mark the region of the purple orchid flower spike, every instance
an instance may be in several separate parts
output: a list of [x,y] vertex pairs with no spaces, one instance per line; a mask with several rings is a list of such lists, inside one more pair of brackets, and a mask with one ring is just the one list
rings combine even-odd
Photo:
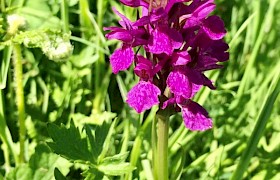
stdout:
[[[217,16],[213,15],[209,16],[214,10],[216,6],[213,0],[143,0],[119,0],[125,5],[132,7],[141,7],[143,11],[141,16],[134,23],[114,9],[114,12],[122,19],[118,22],[122,27],[109,27],[103,29],[112,31],[105,36],[109,39],[117,39],[122,42],[122,46],[113,53],[110,58],[112,69],[114,74],[127,69],[133,64],[135,65],[134,72],[140,79],[139,83],[134,86],[127,94],[127,103],[139,113],[149,109],[155,105],[159,105],[161,111],[165,111],[171,114],[181,112],[184,123],[187,128],[193,131],[203,131],[213,127],[212,122],[206,110],[192,99],[199,90],[204,86],[215,89],[213,82],[204,75],[205,71],[224,67],[219,63],[229,60],[228,45],[222,40],[226,33],[223,21]],[[134,54],[133,48],[138,53]],[[144,51],[143,55],[138,54]]]

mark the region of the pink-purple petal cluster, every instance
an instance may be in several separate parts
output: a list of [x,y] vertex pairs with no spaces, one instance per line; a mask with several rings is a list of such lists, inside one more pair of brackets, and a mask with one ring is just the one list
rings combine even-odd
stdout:
[[[121,19],[119,23],[121,27],[108,27],[103,29],[112,31],[105,35],[109,39],[119,39],[122,43],[122,47],[116,50],[110,58],[113,74],[128,69],[134,61],[135,66],[134,73],[140,78],[140,82],[133,87],[129,92],[127,96],[127,103],[139,113],[151,108],[153,105],[159,105],[162,110],[171,109],[175,112],[182,112],[182,116],[186,127],[191,130],[196,131],[203,131],[212,127],[212,120],[210,119],[206,110],[192,99],[202,86],[206,86],[211,89],[215,89],[213,83],[203,73],[208,70],[217,69],[224,67],[218,63],[223,62],[229,59],[228,45],[222,40],[226,33],[222,19],[216,15],[208,15],[213,12],[216,6],[213,0],[119,0],[125,5],[132,7],[142,7],[142,15],[134,23],[113,8],[113,10]],[[144,55],[139,54],[139,47],[145,51]],[[137,50],[136,54],[133,49]]]

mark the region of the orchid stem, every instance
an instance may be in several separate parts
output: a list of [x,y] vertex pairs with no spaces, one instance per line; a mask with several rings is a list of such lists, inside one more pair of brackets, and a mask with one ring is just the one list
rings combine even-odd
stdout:
[[169,121],[169,116],[164,116],[160,114],[157,114],[158,126],[157,137],[158,135],[157,142],[157,176],[158,180],[168,180],[168,139]]
[[20,45],[14,45],[14,55],[13,59],[14,63],[14,68],[16,87],[16,99],[18,111],[19,129],[20,152],[19,157],[19,163],[24,163],[25,161],[25,156],[24,158],[25,150],[25,138],[26,134],[25,119],[25,115],[24,96],[23,84],[22,79],[23,79],[22,70],[22,58],[21,49]]

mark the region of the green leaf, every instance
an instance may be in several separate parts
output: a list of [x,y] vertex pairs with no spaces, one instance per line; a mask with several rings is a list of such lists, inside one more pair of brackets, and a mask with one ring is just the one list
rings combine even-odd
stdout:
[[60,166],[61,169],[62,167],[65,174],[69,172],[70,163],[65,160],[57,155],[50,152],[52,151],[47,146],[43,144],[39,144],[36,148],[34,153],[31,157],[29,161],[29,167],[32,169],[33,173],[33,179],[47,180],[52,179],[54,175],[53,173],[55,168],[59,166]]
[[28,180],[33,179],[32,170],[33,169],[29,168],[27,164],[23,164],[10,171],[9,173],[6,177],[6,180]]
[[4,89],[6,86],[7,78],[8,74],[8,70],[10,66],[10,62],[12,51],[12,47],[5,47],[3,52],[2,61],[0,65],[0,89]]
[[28,0],[30,1],[26,1],[24,7],[20,8],[19,11],[20,15],[21,15],[26,18],[29,30],[30,29],[36,29],[45,27],[52,28],[58,28],[61,26],[59,18],[55,16],[53,16],[53,14],[49,5],[49,2],[45,0],[40,0],[32,1]]
[[32,171],[28,166],[27,164],[23,164],[19,166],[14,169],[7,175],[6,179],[9,180],[13,180],[17,179],[24,180],[28,180],[32,179]]
[[48,144],[54,152],[62,156],[71,161],[83,161],[84,163],[88,161],[94,163],[93,158],[93,156],[89,149],[87,141],[87,138],[83,138],[78,128],[74,126],[76,125],[71,121],[70,127],[68,129],[64,126],[58,127],[57,125],[53,124],[49,124],[48,127],[48,131],[50,136],[53,140],[53,142],[49,142]]
[[98,170],[102,172],[106,175],[114,176],[118,176],[130,173],[135,169],[131,164],[126,162],[121,162],[123,163],[113,164],[101,164],[97,166]]
[[[104,139],[105,138],[103,145],[103,149],[101,150],[101,154],[99,155],[98,160],[100,162],[103,160],[106,155],[106,154],[111,147],[110,148],[111,144],[111,141],[114,130],[115,132],[115,127],[118,121],[118,119],[115,119],[111,125],[107,133],[106,138],[103,136]],[[101,134],[102,132],[100,129],[100,133],[96,132],[96,134]],[[102,136],[98,137],[101,138]]]
[[12,170],[6,177],[7,179],[16,180],[20,179],[21,180],[39,179],[42,180],[49,180],[54,178],[54,169],[57,167],[62,170],[62,174],[66,174],[69,172],[69,168],[71,164],[66,160],[59,156],[51,152],[51,150],[44,144],[40,144],[36,146],[35,152],[31,157],[28,164],[21,165]]
[[109,157],[107,157],[102,160],[102,164],[118,164],[125,161],[129,154],[129,152],[124,152],[126,153],[122,153]]
[[96,126],[93,130],[89,125],[85,125],[86,133],[89,140],[90,145],[92,154],[93,154],[93,158],[97,161],[97,159],[101,152],[102,152],[105,140],[109,131],[110,125],[104,122],[103,123],[101,126]]
[[84,67],[85,66],[90,65],[94,63],[98,60],[99,56],[99,54],[95,53],[95,49],[90,46],[87,47],[82,50],[81,51],[78,55],[75,55],[71,56],[70,61],[76,66],[80,68]]
[[184,164],[185,166],[186,153],[183,149],[182,147],[177,153],[179,155],[175,157],[177,159],[173,159],[172,166],[173,167],[172,170],[173,170],[171,176],[172,174],[171,178],[172,177],[171,179],[178,180],[180,179],[183,172]]

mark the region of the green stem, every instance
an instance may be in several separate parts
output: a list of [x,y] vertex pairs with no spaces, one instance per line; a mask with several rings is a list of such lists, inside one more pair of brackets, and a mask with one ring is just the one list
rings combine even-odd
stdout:
[[[144,123],[140,128],[137,133],[137,135],[133,144],[133,147],[131,151],[130,162],[130,163],[132,166],[136,166],[138,161],[139,161],[141,152],[141,148],[143,141],[144,136],[147,130],[147,129],[152,122],[155,116],[158,109],[157,107],[153,107],[151,110],[151,111],[148,116],[144,121]],[[132,179],[132,173],[126,175],[125,179],[128,180]],[[156,147],[156,145],[154,145],[154,142],[156,142],[156,137],[155,140],[152,140],[152,147]],[[153,149],[153,154],[156,154],[156,150]],[[153,138],[154,136],[154,130],[152,136]],[[153,125],[152,125],[153,127],[155,126]],[[153,157],[154,159],[154,156]]]
[[157,135],[156,130],[157,120],[156,115],[154,119],[153,118],[152,127],[152,154],[153,170],[154,180],[157,180],[158,178],[157,174],[158,164],[156,154],[157,156]]
[[65,33],[68,33],[70,31],[69,24],[69,11],[68,4],[68,0],[62,0],[61,5],[61,15],[63,23],[63,29]]
[[157,114],[158,125],[158,129],[157,136],[158,134],[157,143],[157,174],[158,180],[168,180],[168,139],[169,121],[169,117]]
[[6,123],[6,121],[4,113],[4,102],[2,94],[3,93],[2,91],[4,90],[0,90],[0,139],[2,140],[3,144],[2,143],[4,155],[6,166],[8,168],[10,164],[9,157],[9,153],[12,153],[14,159],[17,165],[17,156],[14,150],[13,145],[14,145],[13,143],[11,134]]
[[22,58],[21,49],[20,45],[14,45],[14,54],[13,58],[14,66],[15,79],[16,85],[16,99],[18,111],[19,129],[20,152],[19,157],[19,163],[24,163],[25,161],[25,156],[24,158],[25,150],[25,142],[26,134],[25,119],[25,115],[24,96],[23,84],[22,79],[23,79],[22,68]]
[[[103,52],[102,51],[98,51],[99,58],[98,59],[95,63],[95,79],[94,77],[95,83],[94,81],[95,87],[96,97],[93,101],[93,109],[97,111],[97,112],[101,112],[102,108],[101,103],[102,105],[104,100],[102,97],[102,90],[100,87],[102,83],[104,74],[105,64],[105,56]],[[107,4],[107,0],[98,0],[97,3],[97,25],[100,31],[103,27],[103,19],[105,12],[105,11]],[[98,37],[96,41],[97,46],[99,47],[103,47],[103,45],[100,37]]]
[[1,0],[1,12],[5,12],[5,0]]

